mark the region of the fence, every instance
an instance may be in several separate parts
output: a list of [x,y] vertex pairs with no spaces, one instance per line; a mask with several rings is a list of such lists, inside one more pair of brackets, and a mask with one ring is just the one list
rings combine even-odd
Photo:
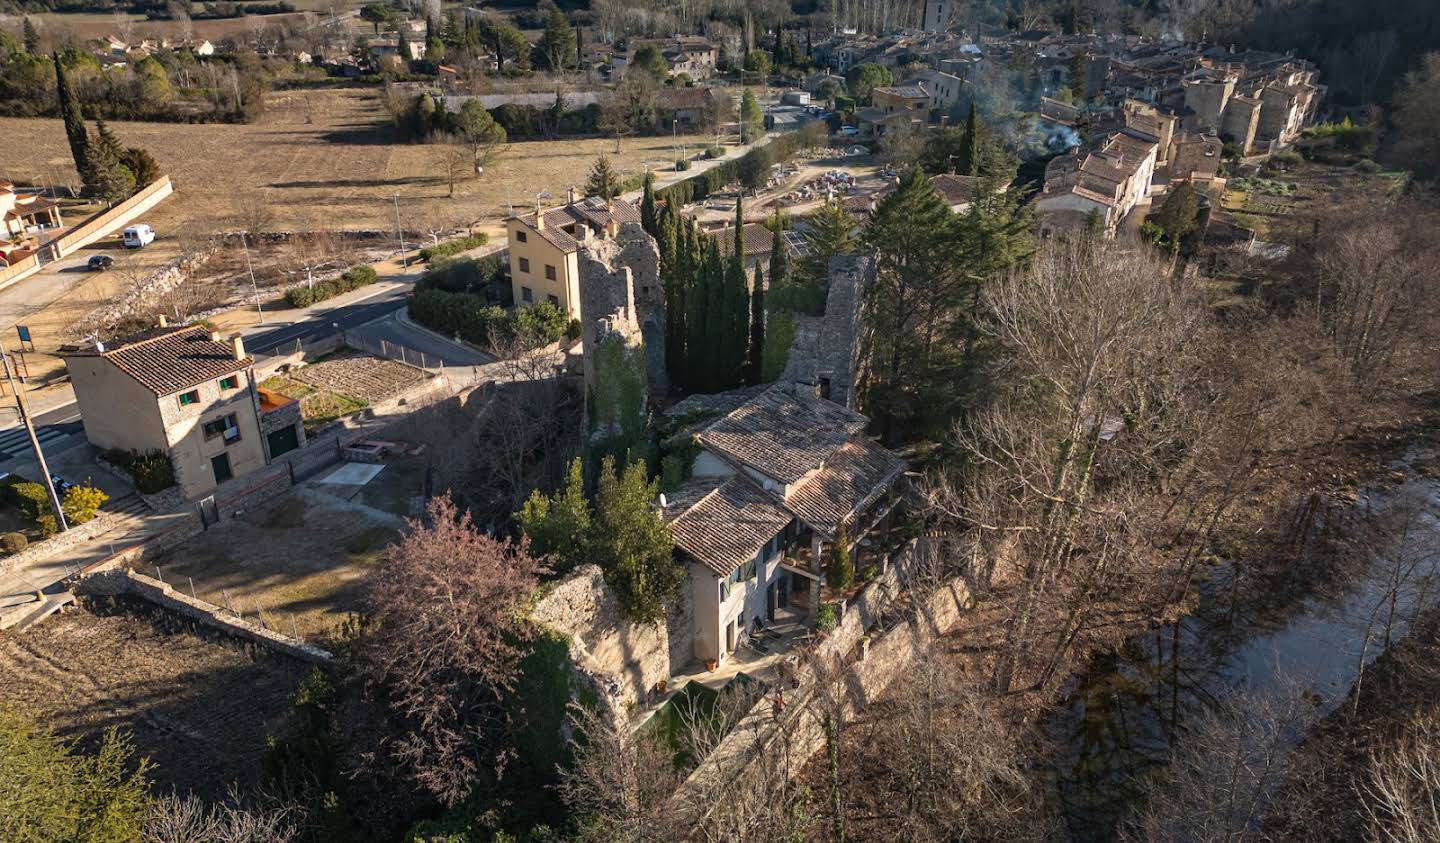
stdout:
[[315,339],[297,339],[279,346],[270,353],[255,353],[257,379],[267,377],[283,366],[300,364],[345,346],[375,356],[398,361],[434,374],[447,365],[442,356],[420,351],[386,339],[373,339],[349,330],[340,329]]
[[27,257],[0,269],[0,289],[8,286],[38,271],[41,265],[38,255],[33,254]]
[[53,260],[63,257],[109,234],[159,203],[174,191],[168,175],[161,178],[105,211],[97,213],[49,244]]

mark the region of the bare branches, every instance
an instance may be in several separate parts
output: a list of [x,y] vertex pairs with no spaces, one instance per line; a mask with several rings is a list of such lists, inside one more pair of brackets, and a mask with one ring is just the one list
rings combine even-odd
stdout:
[[425,523],[411,523],[412,532],[391,548],[387,560],[370,580],[363,633],[358,648],[362,671],[389,703],[391,714],[406,727],[393,741],[390,751],[405,765],[418,784],[448,805],[458,803],[489,775],[500,777],[512,751],[503,739],[510,723],[504,696],[511,690],[532,629],[517,616],[518,605],[531,593],[544,566],[517,545],[479,533],[447,496],[434,499],[427,506]]

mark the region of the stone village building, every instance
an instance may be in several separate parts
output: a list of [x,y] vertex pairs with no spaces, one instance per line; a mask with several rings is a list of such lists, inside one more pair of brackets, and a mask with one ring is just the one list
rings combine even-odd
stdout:
[[177,484],[186,498],[196,498],[235,478],[267,465],[274,457],[304,445],[305,437],[298,402],[256,386],[251,359],[238,335],[227,341],[199,326],[174,327],[162,325],[133,336],[64,354],[88,440],[97,448],[165,452],[172,462]]
[[573,319],[581,318],[580,272],[578,258],[580,243],[589,236],[607,236],[621,224],[640,222],[639,210],[629,202],[590,197],[577,202],[572,191],[570,201],[564,206],[547,210],[537,206],[536,212],[511,217],[506,220],[513,299],[516,306],[529,306],[548,300]]

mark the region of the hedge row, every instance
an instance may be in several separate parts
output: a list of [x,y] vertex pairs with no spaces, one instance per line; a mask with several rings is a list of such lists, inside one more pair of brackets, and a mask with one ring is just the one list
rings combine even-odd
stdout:
[[418,287],[409,305],[409,314],[416,322],[448,336],[459,336],[462,340],[490,348],[518,337],[525,346],[536,347],[555,342],[566,336],[570,326],[563,311],[548,302],[543,302],[531,307],[521,307],[511,316],[501,307],[487,304],[481,296],[470,293],[448,291],[431,287]]
[[298,286],[287,289],[283,296],[290,307],[301,308],[329,299],[341,294],[375,283],[378,277],[374,269],[366,264],[349,268],[339,277],[310,286]]
[[656,200],[672,201],[682,205],[703,200],[712,194],[719,192],[727,185],[737,181],[746,166],[768,165],[782,163],[795,155],[801,149],[803,132],[791,132],[773,136],[771,142],[764,146],[751,149],[745,155],[727,161],[696,175],[656,191]]
[[442,242],[436,245],[422,248],[418,253],[421,260],[428,263],[435,258],[452,256],[467,251],[485,246],[490,239],[487,234],[482,233],[475,235],[462,237]]

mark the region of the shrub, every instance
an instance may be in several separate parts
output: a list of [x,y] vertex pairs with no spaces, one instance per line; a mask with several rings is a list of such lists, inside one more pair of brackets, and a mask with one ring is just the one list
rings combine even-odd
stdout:
[[50,514],[39,516],[36,520],[43,538],[50,538],[58,533],[58,523],[55,517]]
[[17,482],[7,484],[4,488],[4,496],[7,501],[18,508],[22,513],[31,518],[37,519],[49,512],[50,508],[47,491],[44,486],[35,482],[21,480]]
[[1358,161],[1354,164],[1354,169],[1362,173],[1371,174],[1379,172],[1382,168],[1378,163],[1371,159],[1366,158]]
[[307,307],[316,302],[315,291],[307,286],[299,286],[290,288],[285,291],[284,296],[287,305],[293,308],[302,308]]
[[1292,150],[1284,150],[1273,155],[1271,159],[1271,163],[1283,167],[1296,166],[1303,163],[1303,157],[1299,152]]
[[357,265],[347,270],[341,275],[341,279],[347,284],[347,291],[355,289],[375,283],[378,279],[378,275],[374,268],[368,265]]
[[93,519],[101,506],[110,497],[103,491],[89,484],[81,486],[73,486],[66,493],[61,503],[61,507],[67,521],[71,526],[85,523]]
[[723,157],[726,151],[720,146],[710,146],[705,151],[705,157],[708,159],[717,159]]
[[691,162],[687,159],[681,158],[676,160],[675,167],[676,171],[688,171],[691,167]]
[[16,532],[11,532],[0,535],[0,549],[3,549],[5,553],[12,555],[24,551],[28,545],[28,540],[24,534]]
[[826,569],[826,583],[833,591],[842,591],[849,588],[854,582],[854,566],[848,546],[848,532],[842,523],[832,546]]
[[303,308],[355,289],[375,283],[378,279],[378,275],[374,269],[367,265],[357,265],[347,270],[338,277],[321,282],[312,286],[307,285],[292,287],[285,291],[284,298],[290,307]]
[[420,260],[427,262],[439,257],[449,257],[467,251],[485,246],[488,242],[488,235],[483,233],[476,235],[462,237],[442,242],[436,245],[422,248],[419,253]]
[[826,603],[821,605],[817,612],[816,623],[817,629],[827,632],[834,629],[838,624],[838,614],[834,604],[830,603]]
[[572,341],[579,339],[582,333],[582,327],[579,319],[571,319],[566,327],[565,334],[565,340]]
[[115,449],[104,454],[106,460],[127,472],[139,491],[145,494],[154,494],[175,485],[174,467],[166,453],[156,449],[144,451],[127,451]]

